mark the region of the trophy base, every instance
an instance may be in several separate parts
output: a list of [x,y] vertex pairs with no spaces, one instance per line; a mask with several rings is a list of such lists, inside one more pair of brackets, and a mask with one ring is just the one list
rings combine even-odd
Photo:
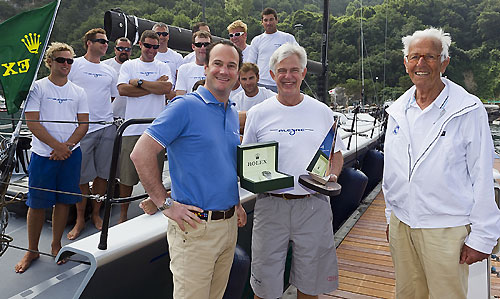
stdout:
[[300,175],[299,178],[298,182],[304,186],[310,189],[325,195],[330,196],[335,196],[341,193],[341,185],[335,182],[327,182],[326,184],[322,184],[312,179],[310,175]]

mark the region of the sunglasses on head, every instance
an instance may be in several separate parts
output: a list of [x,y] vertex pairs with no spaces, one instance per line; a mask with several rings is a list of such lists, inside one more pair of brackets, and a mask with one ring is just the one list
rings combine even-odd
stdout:
[[131,50],[131,48],[130,47],[126,47],[119,46],[115,47],[115,49],[121,52],[121,51],[130,52]]
[[167,32],[156,32],[158,36],[164,36],[165,37],[169,35],[169,33]]
[[194,43],[195,47],[200,48],[203,46],[206,47],[211,43],[209,42],[196,42]]
[[63,64],[65,62],[69,63],[67,64],[71,64],[75,61],[71,58],[57,57],[58,58],[53,58],[53,60],[59,63]]
[[89,41],[94,42],[98,42],[102,44],[108,44],[109,42],[110,41],[102,38],[97,38],[99,39],[92,39]]
[[243,35],[245,33],[243,32],[236,32],[234,33],[229,33],[229,37],[231,38],[234,37],[238,37]]
[[159,47],[159,45],[154,45],[147,43],[143,43],[143,44],[146,48],[151,49],[149,48],[158,49]]

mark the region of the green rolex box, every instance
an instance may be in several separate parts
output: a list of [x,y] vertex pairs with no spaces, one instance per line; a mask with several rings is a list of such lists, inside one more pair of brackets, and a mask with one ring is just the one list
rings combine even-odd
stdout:
[[267,142],[263,143],[257,143],[237,146],[237,172],[240,178],[240,186],[249,191],[255,193],[262,193],[274,190],[292,187],[294,186],[294,177],[277,171],[278,165],[278,142]]

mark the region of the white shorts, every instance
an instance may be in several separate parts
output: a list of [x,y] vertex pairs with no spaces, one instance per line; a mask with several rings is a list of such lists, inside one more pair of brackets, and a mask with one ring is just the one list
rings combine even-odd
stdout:
[[285,264],[288,247],[290,241],[292,246],[292,261],[290,277],[290,283],[303,293],[310,295],[317,295],[335,290],[338,286],[338,271],[336,251],[332,223],[332,213],[328,197],[319,194],[299,199],[286,200],[280,197],[276,197],[261,193],[257,198],[254,210],[254,219],[252,241],[252,262],[250,282],[255,294],[262,298],[280,298],[283,293],[283,287]]

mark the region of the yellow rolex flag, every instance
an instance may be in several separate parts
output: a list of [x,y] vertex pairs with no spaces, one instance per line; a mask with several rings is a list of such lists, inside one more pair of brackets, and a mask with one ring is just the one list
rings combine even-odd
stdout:
[[60,1],[56,0],[40,8],[24,12],[9,19],[0,24],[0,82],[5,96],[8,113],[12,114],[18,111],[21,104],[26,98],[37,73],[46,46],[48,41],[57,10]]

